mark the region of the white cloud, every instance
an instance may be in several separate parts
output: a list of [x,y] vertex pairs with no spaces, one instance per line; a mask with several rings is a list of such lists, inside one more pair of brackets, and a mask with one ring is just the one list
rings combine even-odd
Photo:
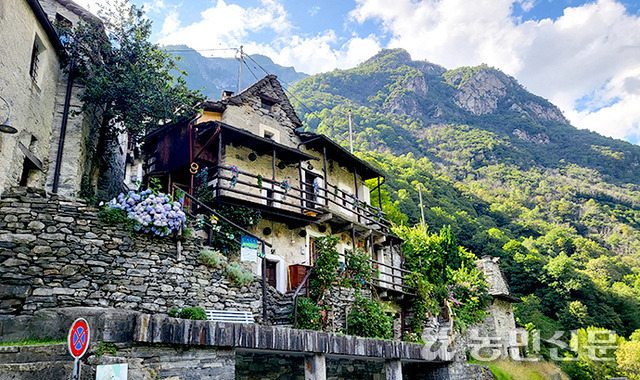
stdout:
[[[265,54],[281,65],[294,66],[298,71],[313,73],[354,66],[378,52],[381,48],[380,44],[374,36],[364,37],[338,38],[334,30],[328,29],[314,35],[295,34],[296,30],[288,19],[288,15],[282,4],[275,0],[261,0],[261,6],[253,8],[249,7],[245,8],[232,4],[227,4],[222,0],[218,0],[215,6],[207,9],[201,13],[201,20],[196,23],[176,29],[172,32],[164,33],[168,21],[168,28],[174,26],[173,21],[168,16],[163,27],[163,37],[158,41],[162,44],[185,44],[207,55],[230,56],[229,52],[210,50],[214,48],[244,46],[244,50],[250,54]],[[248,33],[265,30],[272,32],[277,36],[267,43],[248,41]]]
[[165,19],[162,25],[161,32],[159,32],[163,35],[167,35],[174,32],[179,29],[180,24],[178,12],[175,10],[171,10]]
[[292,28],[287,18],[287,14],[282,5],[273,0],[261,0],[261,7],[245,8],[232,4],[226,4],[224,0],[218,0],[216,5],[203,11],[199,22],[180,28],[159,40],[160,44],[187,44],[198,51],[222,46],[227,47],[236,47],[246,42],[245,38],[250,31],[257,31],[269,29],[277,33],[285,33]]
[[[630,94],[629,87],[637,91],[640,80],[640,18],[627,13],[623,5],[612,0],[603,0],[565,9],[564,14],[556,20],[547,19],[521,22],[511,14],[516,1],[525,11],[531,9],[533,2],[520,0],[434,0],[418,2],[410,0],[358,0],[358,5],[350,14],[355,21],[376,20],[393,36],[388,45],[407,49],[414,59],[426,59],[452,68],[483,63],[494,66],[514,76],[531,91],[549,99],[560,107],[576,127],[593,129],[608,136],[622,137],[637,134],[640,115],[637,110],[637,95]],[[585,109],[576,110],[576,101],[588,95],[592,98]],[[615,122],[607,123],[606,117],[611,117]]]

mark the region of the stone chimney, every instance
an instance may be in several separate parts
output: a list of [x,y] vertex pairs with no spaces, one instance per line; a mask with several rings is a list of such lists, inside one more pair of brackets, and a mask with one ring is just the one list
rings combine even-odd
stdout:
[[221,99],[224,100],[233,96],[235,91],[223,90],[221,95]]

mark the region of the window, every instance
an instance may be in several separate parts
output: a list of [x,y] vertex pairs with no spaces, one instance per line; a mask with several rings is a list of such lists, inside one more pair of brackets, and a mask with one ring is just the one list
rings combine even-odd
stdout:
[[269,111],[270,112],[274,111],[273,110],[273,105],[276,103],[269,100],[263,98],[262,100],[261,98],[261,108]]
[[61,43],[66,46],[70,40],[69,33],[73,26],[72,22],[63,16],[56,12],[55,22],[55,26],[59,36]]
[[36,34],[34,41],[32,49],[30,67],[29,73],[33,81],[37,83],[38,77],[38,71],[40,63],[40,57],[41,53],[45,50],[42,42]]
[[273,128],[261,123],[259,126],[259,136],[272,140],[275,142],[280,142],[280,131],[279,131],[275,128]]

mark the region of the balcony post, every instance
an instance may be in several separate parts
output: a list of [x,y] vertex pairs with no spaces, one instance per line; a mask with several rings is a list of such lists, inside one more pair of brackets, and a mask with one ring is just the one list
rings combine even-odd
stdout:
[[353,226],[351,231],[352,235],[352,243],[353,251],[355,254],[356,246],[356,235],[355,226]]
[[220,130],[218,137],[217,168],[216,194],[216,197],[218,200],[221,194],[221,181],[222,152],[223,148],[222,137],[222,131]]
[[379,206],[381,210],[382,208],[381,191],[381,183],[379,175],[377,178],[378,186],[377,185],[378,190]]
[[266,260],[265,246],[264,241],[261,242],[262,258],[262,297],[262,309],[263,319],[262,323],[267,325],[267,309],[266,288],[267,282],[266,273],[267,267],[266,263],[267,259]]
[[304,200],[306,195],[304,192],[303,180],[303,176],[302,161],[299,161],[298,165],[299,169],[299,179],[300,195],[301,213],[304,213],[304,208],[305,210],[304,204]]
[[327,163],[326,146],[323,146],[323,165],[324,183],[324,187],[325,205],[327,206],[329,205],[329,201],[327,189],[328,187],[327,182],[328,184],[327,167]]
[[272,202],[272,206],[274,205],[275,197],[275,189],[276,169],[276,151],[274,148],[272,158],[272,182],[271,186],[272,190],[271,195]]
[[356,213],[358,222],[361,222],[359,206],[358,205],[359,202],[358,197],[359,197],[358,190],[357,171],[356,167],[354,167],[354,177],[355,191],[354,196],[355,194],[354,205],[354,209]]

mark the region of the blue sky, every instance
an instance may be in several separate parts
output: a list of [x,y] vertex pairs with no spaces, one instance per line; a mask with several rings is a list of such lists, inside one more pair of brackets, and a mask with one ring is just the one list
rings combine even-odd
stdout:
[[[213,50],[243,46],[248,54],[265,54],[276,62],[310,74],[353,67],[385,48],[405,48],[415,60],[427,60],[450,69],[485,63],[513,76],[529,90],[552,101],[576,127],[590,129],[605,135],[638,143],[640,139],[640,0],[355,0],[312,1],[308,0],[132,0],[138,5],[144,5],[154,29],[153,40],[161,44],[185,44],[207,55],[233,57],[234,50]],[[75,0],[88,8],[99,0]]]

